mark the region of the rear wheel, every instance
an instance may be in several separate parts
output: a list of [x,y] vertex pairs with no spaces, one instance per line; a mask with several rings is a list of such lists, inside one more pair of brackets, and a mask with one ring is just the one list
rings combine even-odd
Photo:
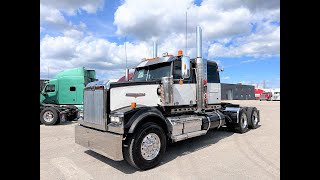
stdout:
[[258,126],[259,121],[260,123],[260,119],[257,108],[255,107],[249,107],[247,110],[248,114],[247,112],[248,118],[248,127],[252,129],[256,129]]
[[235,124],[234,128],[235,132],[241,133],[245,133],[248,129],[248,120],[247,111],[243,108],[241,108],[239,112],[239,122]]
[[40,116],[40,120],[43,124],[48,125],[54,125],[59,123],[60,122],[59,117],[58,111],[55,108],[51,107],[47,107],[49,108],[45,108],[41,111]]
[[128,146],[123,148],[124,158],[130,165],[142,170],[146,170],[154,167],[160,163],[163,156],[165,152],[167,143],[165,134],[162,128],[154,122],[149,122],[142,125],[136,132],[133,136],[129,137],[128,142]]

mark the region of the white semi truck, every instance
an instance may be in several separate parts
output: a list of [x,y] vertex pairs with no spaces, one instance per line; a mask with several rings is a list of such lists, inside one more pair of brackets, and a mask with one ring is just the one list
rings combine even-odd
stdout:
[[202,36],[201,28],[197,26],[197,57],[193,59],[183,55],[181,50],[176,57],[165,53],[161,57],[157,57],[157,49],[154,45],[154,59],[145,59],[137,65],[133,78],[128,82],[128,68],[126,75],[127,81],[110,83],[110,81],[89,83],[84,90],[83,118],[79,120],[75,128],[75,142],[115,161],[125,160],[131,165],[141,170],[146,170],[158,166],[165,153],[167,144],[206,134],[210,130],[226,126],[229,130],[240,133],[245,133],[249,128],[256,129],[260,120],[259,110],[254,107],[241,107],[235,104],[221,102],[221,90],[219,74],[219,69],[216,62],[208,60],[202,58]]

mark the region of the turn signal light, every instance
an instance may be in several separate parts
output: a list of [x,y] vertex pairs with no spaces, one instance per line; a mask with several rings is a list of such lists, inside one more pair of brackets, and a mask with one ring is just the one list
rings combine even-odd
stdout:
[[136,103],[135,102],[131,102],[131,108],[134,108],[132,109],[136,108]]

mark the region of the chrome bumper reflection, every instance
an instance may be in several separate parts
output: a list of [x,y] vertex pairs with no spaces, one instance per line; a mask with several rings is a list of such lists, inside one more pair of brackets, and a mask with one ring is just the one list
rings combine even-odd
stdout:
[[123,160],[122,147],[122,142],[123,136],[121,135],[111,133],[107,132],[103,132],[84,127],[80,125],[76,125],[75,128],[75,141],[76,143],[96,152],[105,156],[113,160],[118,161]]

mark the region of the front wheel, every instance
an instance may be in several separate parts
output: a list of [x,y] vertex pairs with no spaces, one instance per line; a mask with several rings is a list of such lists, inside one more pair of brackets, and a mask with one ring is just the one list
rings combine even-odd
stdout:
[[40,120],[43,124],[48,125],[54,125],[59,123],[60,122],[59,115],[58,111],[55,108],[51,107],[47,107],[49,108],[45,108],[41,111],[40,116]]
[[128,146],[123,148],[124,154],[124,159],[131,165],[141,170],[146,170],[152,168],[156,166],[160,163],[163,156],[165,152],[167,143],[165,134],[162,128],[154,122],[149,122],[142,125],[128,140]]

